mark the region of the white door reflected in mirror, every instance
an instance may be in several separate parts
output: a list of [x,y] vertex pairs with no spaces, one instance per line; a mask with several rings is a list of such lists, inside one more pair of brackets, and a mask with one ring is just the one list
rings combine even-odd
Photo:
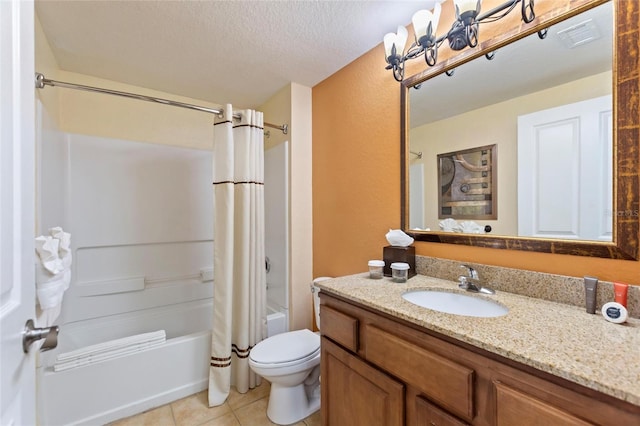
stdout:
[[557,107],[518,117],[518,236],[605,241],[612,241],[612,161],[612,99],[610,95],[589,100]]

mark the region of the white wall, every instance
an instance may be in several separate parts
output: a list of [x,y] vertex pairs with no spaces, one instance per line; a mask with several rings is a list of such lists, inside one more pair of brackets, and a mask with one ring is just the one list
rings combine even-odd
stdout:
[[[212,149],[213,121],[211,114],[203,112],[97,93],[48,86],[36,91],[50,115],[60,130],[67,133],[88,135],[109,138],[187,147],[201,149]],[[36,22],[36,71],[42,72],[47,78],[57,80],[162,98],[219,109],[218,104],[145,88],[66,71],[59,69],[48,43],[38,22]]]

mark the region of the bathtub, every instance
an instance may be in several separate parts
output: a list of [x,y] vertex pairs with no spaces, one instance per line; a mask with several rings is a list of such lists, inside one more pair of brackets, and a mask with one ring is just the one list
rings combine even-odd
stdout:
[[[91,425],[102,424],[133,415],[207,389],[211,340],[210,325],[212,314],[212,299],[208,299],[138,312],[74,324],[65,325],[61,330],[59,348],[41,355],[38,371],[39,378],[38,395],[39,423],[45,425]],[[58,372],[53,372],[53,365],[57,354],[112,339],[161,329],[166,331],[167,341],[160,346],[120,358]],[[275,307],[268,307],[267,326],[270,334],[286,331],[286,313],[277,311]]]
[[267,300],[267,337],[268,337],[288,331],[288,310],[285,308],[280,306],[276,303],[271,300]]

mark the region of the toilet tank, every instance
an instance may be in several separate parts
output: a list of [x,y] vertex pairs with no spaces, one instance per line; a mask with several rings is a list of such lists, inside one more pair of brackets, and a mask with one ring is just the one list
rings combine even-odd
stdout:
[[328,280],[332,279],[334,277],[319,277],[313,279],[313,284],[311,284],[311,291],[313,294],[313,312],[316,317],[316,328],[317,326],[319,331],[320,327],[320,289],[316,285],[317,283]]
[[317,283],[334,278],[332,277],[319,277],[314,279],[311,288],[313,294],[314,310],[316,325],[320,330],[320,302],[319,293],[320,289],[316,285]]

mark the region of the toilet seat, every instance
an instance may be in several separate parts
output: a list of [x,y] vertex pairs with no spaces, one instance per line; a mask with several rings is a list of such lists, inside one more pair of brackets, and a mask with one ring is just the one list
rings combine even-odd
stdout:
[[280,368],[303,363],[319,355],[320,349],[320,337],[316,334],[306,329],[275,335],[260,342],[251,349],[249,357],[252,362],[259,365],[263,368]]
[[274,370],[278,369],[284,371],[285,367],[299,366],[297,365],[304,366],[307,362],[316,358],[319,359],[320,355],[320,349],[318,348],[315,352],[301,359],[291,361],[276,363],[272,363],[266,364],[250,359],[250,364],[265,371],[273,369]]

